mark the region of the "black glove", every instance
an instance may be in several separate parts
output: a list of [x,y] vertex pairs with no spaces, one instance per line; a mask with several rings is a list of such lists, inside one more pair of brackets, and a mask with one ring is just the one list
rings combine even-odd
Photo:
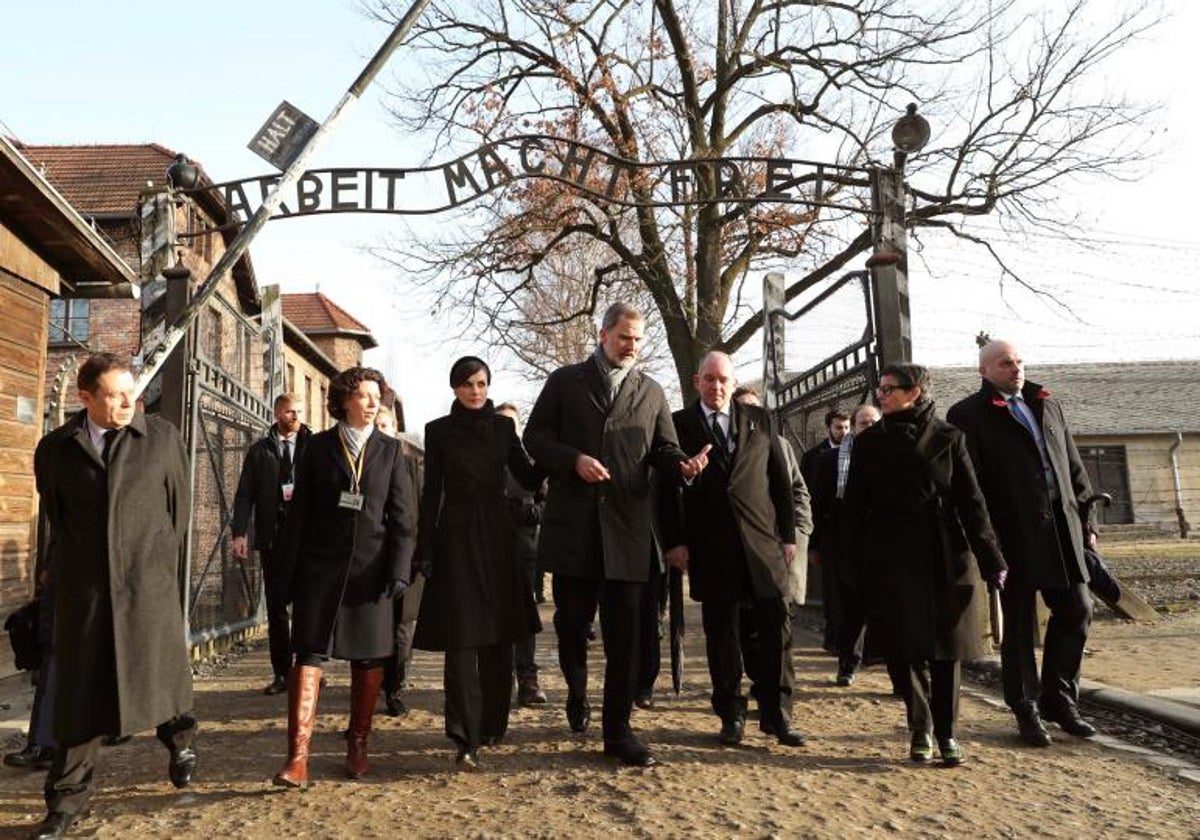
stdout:
[[408,584],[404,581],[399,579],[390,579],[385,587],[384,594],[385,599],[394,599],[400,597],[407,588]]

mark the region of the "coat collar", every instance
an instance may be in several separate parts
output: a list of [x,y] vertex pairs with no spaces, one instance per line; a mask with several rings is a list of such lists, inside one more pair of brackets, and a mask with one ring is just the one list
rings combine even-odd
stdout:
[[[84,450],[87,455],[99,466],[104,466],[92,443],[84,421],[87,415],[86,409],[81,409],[64,423],[64,427],[70,430],[70,435]],[[128,425],[124,428],[137,437],[146,436],[147,430],[145,415],[137,410]]]

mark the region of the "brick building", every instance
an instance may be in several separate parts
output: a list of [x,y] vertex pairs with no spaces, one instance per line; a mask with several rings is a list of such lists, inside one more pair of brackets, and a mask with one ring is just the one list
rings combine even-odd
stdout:
[[[42,375],[46,395],[45,426],[57,425],[65,413],[76,408],[73,385],[75,367],[88,353],[101,350],[130,355],[136,365],[219,259],[237,233],[217,191],[169,194],[166,173],[177,154],[158,144],[21,146],[22,153],[133,269],[141,299],[52,301],[45,338],[50,348]],[[188,605],[193,641],[198,645],[250,628],[257,620],[262,577],[256,567],[235,562],[229,552],[227,524],[244,453],[270,421],[260,318],[262,301],[250,258],[245,254],[219,283],[187,337],[143,395],[146,411],[169,418],[183,429],[192,454],[194,489]],[[321,295],[318,307],[301,304],[294,322],[285,303],[283,326],[284,358],[291,375],[285,386],[305,395],[308,423],[319,430],[328,424],[324,403],[330,377],[344,367],[361,362],[362,351],[377,344],[366,327]],[[212,181],[200,170],[200,186]]]

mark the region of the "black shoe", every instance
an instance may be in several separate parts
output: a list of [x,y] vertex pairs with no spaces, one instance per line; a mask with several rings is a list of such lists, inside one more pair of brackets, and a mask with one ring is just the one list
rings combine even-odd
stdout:
[[847,687],[852,685],[854,681],[854,676],[853,672],[840,671],[836,677],[836,684],[840,687]]
[[547,696],[539,685],[536,674],[518,679],[517,701],[519,705],[525,707],[537,705],[543,705],[547,703]]
[[604,742],[603,753],[606,757],[617,758],[624,766],[639,767],[651,767],[657,764],[648,747],[635,737],[631,735],[624,740],[615,742]]
[[504,735],[482,735],[480,741],[481,746],[486,747],[494,747],[499,745],[502,742]]
[[29,744],[23,750],[5,755],[3,759],[4,765],[18,769],[39,770],[49,769],[54,757],[54,751],[50,748]]
[[639,693],[634,702],[637,707],[644,710],[654,709],[655,705],[652,692]]
[[70,828],[76,821],[78,815],[59,812],[49,812],[29,836],[30,840],[54,840],[65,836]]
[[475,750],[465,747],[460,747],[455,759],[454,768],[456,772],[478,772],[481,768],[478,756]]
[[384,697],[387,714],[392,717],[401,717],[407,715],[408,710],[398,692],[385,692]]
[[1076,705],[1065,705],[1059,709],[1044,713],[1045,719],[1058,724],[1067,733],[1080,738],[1091,738],[1097,734],[1096,728],[1081,716]]
[[965,756],[960,746],[955,738],[951,737],[943,738],[939,737],[938,740],[939,751],[941,756],[941,762],[944,766],[951,767],[958,766],[965,761]]
[[1038,747],[1049,747],[1052,743],[1052,739],[1047,731],[1036,707],[1031,709],[1016,713],[1019,735],[1020,739],[1027,744]]
[[264,688],[262,694],[270,696],[277,695],[286,693],[288,689],[286,675],[280,675],[276,674],[269,685]]
[[179,750],[172,750],[168,771],[169,779],[175,788],[181,789],[191,785],[198,761],[196,750],[189,748]]
[[590,707],[586,700],[577,701],[569,698],[566,707],[566,712],[569,725],[572,732],[579,733],[583,733],[588,729],[590,722]]
[[744,721],[740,718],[733,718],[723,722],[720,732],[718,736],[718,740],[722,745],[733,746],[740,744],[742,742],[744,734]]
[[806,746],[806,737],[802,734],[789,728],[778,729],[774,733],[778,743],[782,746],[795,748]]
[[926,732],[914,732],[911,737],[910,744],[910,751],[909,756],[912,761],[922,763],[931,761],[933,756],[933,749],[932,740],[930,734]]

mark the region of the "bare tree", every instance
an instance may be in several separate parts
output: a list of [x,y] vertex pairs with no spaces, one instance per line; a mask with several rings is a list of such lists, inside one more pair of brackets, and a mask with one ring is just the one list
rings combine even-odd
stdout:
[[[931,0],[695,0],[584,0],[434,0],[410,42],[413,72],[394,92],[393,114],[404,130],[434,138],[429,157],[521,132],[538,132],[590,143],[632,162],[785,154],[840,164],[810,186],[817,201],[809,205],[721,203],[717,167],[697,167],[692,204],[668,208],[650,206],[656,185],[647,177],[630,177],[618,205],[552,182],[525,181],[490,195],[467,211],[458,233],[417,248],[393,244],[387,256],[405,267],[408,281],[424,289],[467,330],[482,330],[519,352],[530,326],[543,330],[593,315],[617,278],[635,278],[656,308],[685,395],[697,360],[710,348],[737,351],[754,336],[762,317],[741,296],[750,268],[771,262],[788,266],[788,300],[848,267],[872,246],[867,190],[872,154],[891,153],[885,134],[908,102],[917,101],[936,129],[933,144],[910,162],[911,224],[943,226],[990,249],[989,243],[960,229],[962,219],[992,214],[1012,224],[1063,225],[1056,201],[1067,181],[1086,176],[1127,174],[1147,149],[1138,135],[1150,110],[1104,92],[1095,77],[1123,47],[1158,22],[1155,10],[1141,4],[1111,18],[1092,0],[1069,0],[1059,9],[1016,0],[938,3]],[[550,291],[583,242],[599,247],[587,273],[578,267],[585,294]],[[398,10],[383,1],[369,7],[390,20]]]

